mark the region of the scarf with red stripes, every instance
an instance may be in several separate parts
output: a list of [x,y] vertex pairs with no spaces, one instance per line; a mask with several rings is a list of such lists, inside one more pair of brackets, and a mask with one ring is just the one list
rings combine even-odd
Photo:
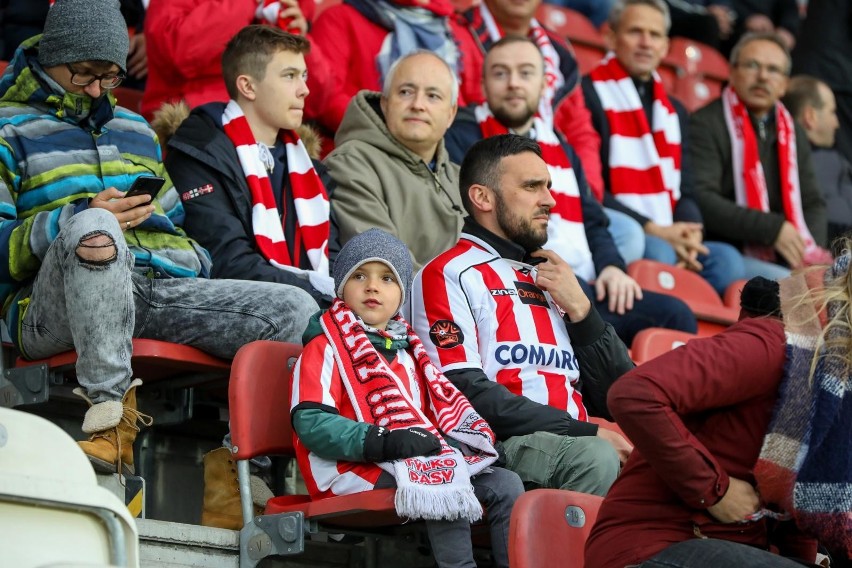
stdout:
[[[280,218],[263,156],[270,156],[267,148],[256,143],[254,136],[242,110],[236,101],[230,100],[222,116],[223,130],[234,145],[252,197],[252,226],[256,242],[261,253],[274,267],[285,268],[294,266],[284,235],[283,224]],[[303,243],[313,270],[325,276],[329,274],[328,247],[330,229],[329,218],[329,200],[325,189],[300,138],[294,131],[282,130],[279,136],[285,147],[289,176],[290,190],[293,196],[297,221],[293,251],[298,251]]]
[[285,31],[292,34],[300,35],[300,29],[290,27],[293,17],[284,17],[280,14],[290,8],[286,4],[282,6],[282,3],[278,0],[262,0],[258,5],[255,15],[256,22],[260,24],[267,24]]
[[[561,60],[559,55],[542,25],[532,17],[528,34],[529,39],[533,41],[539,49],[542,55],[544,63],[545,85],[539,103],[538,114],[541,119],[552,128],[554,118],[553,105],[555,95],[566,82],[560,68]],[[478,7],[487,38],[494,42],[500,40],[505,34],[488,9],[484,1]]]
[[679,118],[657,73],[653,72],[653,93],[652,124],[649,125],[640,96],[632,79],[611,51],[589,75],[607,117],[610,131],[609,148],[609,190],[622,203],[661,226],[670,226],[673,221],[673,210],[680,197],[681,167],[681,134]]
[[[320,324],[327,339],[331,343],[341,379],[358,420],[391,429],[421,427],[436,435],[441,440],[441,452],[434,456],[421,456],[379,463],[379,467],[393,475],[396,481],[395,508],[399,516],[414,519],[452,520],[463,518],[472,522],[481,519],[482,508],[475,496],[469,479],[497,460],[496,438],[488,423],[476,412],[465,397],[430,360],[421,342],[407,322],[399,314],[393,319],[405,329],[411,354],[419,370],[425,395],[437,421],[435,426],[410,398],[400,380],[371,343],[360,320],[341,299],[336,298],[331,308],[320,317]],[[462,442],[465,452],[450,446],[443,436]]]
[[[591,252],[586,238],[579,187],[569,159],[556,134],[540,117],[535,116],[533,124],[532,132],[542,151],[542,157],[547,165],[552,181],[551,192],[557,204],[550,211],[551,216],[548,225],[548,240],[544,248],[553,250],[570,265],[577,275],[587,280],[593,280],[596,276]],[[486,102],[474,108],[475,115],[484,138],[509,133],[508,129],[493,116]]]
[[[726,87],[722,93],[723,112],[731,142],[736,202],[740,206],[766,212],[770,211],[767,187],[763,167],[760,161],[757,139],[746,108],[731,87]],[[804,218],[800,191],[795,127],[792,117],[780,101],[775,106],[781,199],[786,220],[794,226],[805,242],[805,257],[819,255],[820,249],[810,233]],[[748,256],[771,262],[777,259],[774,247],[747,242],[743,252]]]

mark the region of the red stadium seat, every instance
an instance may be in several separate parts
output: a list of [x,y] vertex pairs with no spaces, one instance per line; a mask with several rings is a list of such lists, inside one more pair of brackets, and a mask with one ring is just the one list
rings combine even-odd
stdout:
[[590,20],[577,11],[542,2],[536,10],[536,19],[547,28],[568,40],[573,48],[580,70],[581,75],[587,74],[597,64],[607,51],[603,36]]
[[[241,531],[241,551],[245,553],[253,540],[265,534],[272,539],[273,550],[266,549],[268,554],[294,554],[302,551],[304,544],[304,532],[315,530],[317,523],[333,528],[337,532],[358,529],[385,527],[399,525],[405,522],[396,515],[394,504],[395,489],[377,490],[313,501],[305,495],[289,495],[274,497],[268,501],[263,517],[253,520],[253,516],[249,478],[249,460],[255,456],[274,455],[296,457],[289,411],[291,367],[301,352],[299,345],[268,341],[255,341],[242,347],[234,358],[229,386],[230,423],[234,457],[237,462],[245,527]],[[290,540],[281,540],[280,533],[281,527],[290,527]],[[255,553],[254,561],[260,560]]]
[[720,53],[710,46],[682,37],[671,37],[669,53],[663,60],[659,70],[662,75],[675,76],[672,85],[666,85],[670,93],[680,100],[690,112],[699,108],[719,96],[722,88],[728,78],[728,63]]
[[688,270],[654,261],[641,259],[628,265],[628,274],[645,290],[676,296],[688,305],[698,320],[698,335],[703,336],[712,335],[724,329],[738,320],[739,311],[726,307],[711,285],[699,275]]
[[9,63],[9,62],[4,60],[0,60],[0,76],[4,72]]
[[730,308],[740,310],[740,299],[741,293],[745,285],[749,281],[746,279],[740,279],[742,280],[737,280],[730,284],[726,290],[723,299],[723,303]]
[[509,563],[512,568],[582,568],[584,564],[584,545],[596,520],[602,497],[565,490],[553,489],[536,489],[525,493],[516,501],[511,516],[509,542]]
[[681,331],[662,328],[656,328],[652,327],[643,330],[636,334],[632,346],[632,354],[634,362],[639,365],[676,348],[684,344],[689,341],[698,337],[696,334]]

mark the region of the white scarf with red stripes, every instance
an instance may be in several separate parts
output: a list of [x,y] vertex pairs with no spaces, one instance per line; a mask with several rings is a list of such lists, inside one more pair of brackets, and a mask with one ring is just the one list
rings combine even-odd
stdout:
[[[560,69],[561,60],[546,31],[536,19],[532,17],[528,36],[538,47],[542,55],[544,63],[545,85],[539,104],[538,115],[552,129],[554,117],[553,102],[555,95],[564,84],[565,80]],[[479,5],[481,17],[491,40],[498,41],[504,36],[504,32],[497,23],[484,2]]]
[[[262,155],[268,155],[268,150],[265,146],[261,149],[254,136],[242,110],[236,101],[231,100],[226,107],[222,117],[224,131],[234,145],[252,197],[252,225],[256,242],[261,253],[272,265],[282,269],[292,270],[294,266],[285,240],[284,231]],[[298,251],[303,243],[311,265],[315,272],[327,277],[329,273],[328,246],[330,229],[329,218],[330,205],[326,191],[301,140],[294,131],[282,130],[280,136],[285,145],[290,187],[294,200],[297,221],[295,237],[294,250]],[[321,292],[328,292],[314,284]]]
[[661,226],[670,226],[673,222],[673,210],[680,197],[681,169],[681,130],[678,116],[657,73],[653,72],[653,96],[652,125],[648,123],[639,94],[632,79],[617,60],[611,51],[589,75],[608,119],[610,132],[609,151],[609,191],[622,203]]
[[[731,142],[733,173],[736,201],[739,206],[766,212],[770,211],[766,182],[763,167],[760,161],[757,139],[746,108],[731,87],[726,87],[722,93],[723,112]],[[785,217],[797,230],[805,242],[805,257],[817,255],[820,251],[805,222],[801,201],[795,128],[792,116],[779,100],[775,106],[781,198]],[[771,262],[776,260],[776,253],[773,247],[747,242],[743,252],[748,256]]]
[[[342,382],[358,420],[391,429],[421,427],[438,437],[441,443],[441,452],[434,456],[420,456],[379,463],[380,468],[393,475],[396,481],[395,508],[399,516],[414,519],[453,520],[461,518],[474,522],[481,518],[482,510],[469,479],[496,461],[495,436],[489,425],[474,409],[464,396],[430,360],[421,342],[407,322],[399,314],[393,319],[406,333],[410,352],[419,369],[426,398],[437,420],[437,425],[433,424],[407,395],[397,376],[371,343],[365,332],[363,324],[340,298],[336,298],[331,308],[320,317],[320,324],[327,339],[333,347],[334,357]],[[464,451],[450,446],[445,437],[461,442]]]
[[[557,204],[551,209],[548,227],[548,240],[544,248],[553,250],[571,266],[575,274],[587,280],[594,280],[596,275],[591,252],[586,238],[581,201],[578,183],[569,160],[556,134],[540,117],[536,116],[533,123],[534,138],[539,144],[552,181],[551,192]],[[494,117],[486,102],[473,109],[484,138],[509,133],[507,128]]]

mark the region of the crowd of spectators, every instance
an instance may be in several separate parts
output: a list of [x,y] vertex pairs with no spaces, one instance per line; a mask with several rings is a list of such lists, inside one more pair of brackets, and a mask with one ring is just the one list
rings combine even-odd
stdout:
[[[767,548],[777,535],[761,523],[732,537],[728,526],[762,510],[748,465],[764,453],[760,447],[783,375],[783,324],[744,323],[714,344],[729,354],[725,378],[707,367],[701,347],[669,359],[699,386],[687,388],[655,367],[631,372],[627,349],[639,331],[652,326],[695,332],[696,319],[682,300],[643,290],[625,273],[631,261],[649,259],[699,273],[720,296],[743,279],[780,280],[801,269],[835,263],[832,274],[846,275],[842,239],[852,228],[852,71],[843,74],[852,45],[852,7],[839,0],[811,0],[805,8],[792,0],[638,0],[553,2],[582,12],[599,28],[610,53],[582,77],[568,39],[544,27],[534,16],[541,0],[482,0],[459,7],[448,0],[349,0],[326,7],[311,0],[103,0],[91,15],[86,0],[1,1],[0,56],[9,62],[0,80],[0,279],[6,323],[21,354],[33,359],[76,348],[80,394],[88,402],[82,447],[97,470],[132,472],[134,435],[149,419],[137,410],[130,361],[131,337],[148,337],[189,344],[225,358],[255,338],[297,342],[306,327],[322,335],[316,308],[364,319],[374,304],[352,305],[342,290],[351,281],[366,287],[376,263],[391,267],[374,280],[396,283],[393,312],[367,325],[368,342],[418,389],[421,348],[493,430],[485,453],[500,445],[503,469],[475,488],[502,486],[490,507],[513,502],[517,483],[611,495],[588,549],[597,566],[645,565],[656,554],[669,559],[664,545],[692,538],[670,522],[667,537],[649,536],[628,550],[612,545],[627,523],[650,522],[642,506],[613,512],[640,485],[670,507],[664,524],[696,508],[695,534]],[[302,467],[319,468],[317,459],[367,463],[420,455],[415,431],[406,457],[390,451],[385,432],[339,421],[359,399],[311,389],[306,381],[297,431],[307,441],[317,429],[344,428],[345,450],[325,442],[305,453]],[[672,34],[690,36],[730,56],[729,79],[720,97],[691,114],[667,91],[658,72]],[[205,524],[239,529],[242,516],[228,466],[228,437],[205,463]],[[728,451],[723,434],[696,441],[687,433],[689,412],[703,412],[735,433],[757,430],[735,454],[716,461],[715,453]],[[589,424],[587,414],[624,420],[640,454],[616,477],[633,446],[619,434]],[[355,491],[341,475],[322,486],[320,469],[311,472],[315,496]],[[124,196],[138,177],[154,175],[164,180],[157,196]],[[118,86],[145,89],[140,109],[125,109],[110,94]],[[698,554],[768,566],[774,562],[720,546]],[[359,243],[361,257],[341,279],[335,264],[348,243]],[[656,444],[636,417],[653,410],[668,443]],[[816,541],[802,536],[801,546],[781,551],[814,562]],[[392,259],[370,257],[365,235],[396,250]],[[459,527],[432,523],[429,531],[464,539]],[[494,538],[507,534],[508,512],[492,528]],[[381,469],[371,466],[369,488],[380,486]],[[677,475],[662,475],[659,464],[678,462]],[[419,272],[411,288],[397,269]],[[792,314],[793,293],[783,288],[780,297]],[[111,289],[109,302],[87,292]],[[661,396],[641,397],[648,384]]]

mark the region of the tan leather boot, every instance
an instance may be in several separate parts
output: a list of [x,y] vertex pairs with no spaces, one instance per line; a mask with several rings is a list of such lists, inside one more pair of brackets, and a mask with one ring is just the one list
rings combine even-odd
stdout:
[[151,417],[137,411],[136,388],[143,383],[140,379],[135,379],[131,383],[121,401],[107,401],[95,404],[88,397],[81,388],[74,389],[74,393],[87,401],[90,406],[85,415],[82,430],[91,436],[88,441],[77,442],[87,455],[95,470],[101,473],[114,473],[119,472],[125,475],[134,475],[133,443],[140,429],[137,425],[137,421],[148,427],[153,423]]
[[[240,530],[243,526],[239,487],[236,464],[228,448],[222,447],[207,453],[204,457],[204,493],[201,525],[236,530]],[[254,515],[262,515],[266,502],[274,496],[271,491],[261,479],[255,476],[250,476],[250,484],[254,506]]]

